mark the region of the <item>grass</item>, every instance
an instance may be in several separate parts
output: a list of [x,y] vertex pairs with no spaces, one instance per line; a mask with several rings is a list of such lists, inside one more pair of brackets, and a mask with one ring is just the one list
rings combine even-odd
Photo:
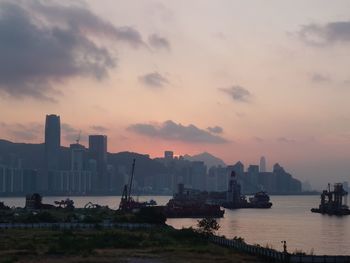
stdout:
[[154,207],[149,207],[141,208],[139,212],[135,213],[127,213],[113,210],[106,207],[92,209],[76,208],[72,210],[70,209],[57,208],[45,210],[41,210],[33,211],[20,208],[5,210],[0,210],[0,223],[61,223],[66,222],[93,223],[101,223],[106,220],[111,222],[120,223],[138,223],[165,224],[166,219],[160,210]]
[[191,229],[175,230],[171,228],[163,227],[145,230],[123,230],[119,229],[109,230],[80,230],[68,231],[36,229],[14,230],[15,229],[0,230],[0,263],[11,262],[63,262],[67,263],[74,262],[105,262],[103,263],[114,262],[149,263],[202,262],[262,262],[258,258],[238,253],[226,248],[223,248],[208,242],[199,234]]

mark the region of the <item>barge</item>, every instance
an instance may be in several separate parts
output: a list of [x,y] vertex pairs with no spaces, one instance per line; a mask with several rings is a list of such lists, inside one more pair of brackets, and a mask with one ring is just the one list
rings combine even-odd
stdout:
[[330,184],[328,184],[328,189],[323,191],[320,197],[321,197],[321,202],[318,208],[313,208],[312,207],[311,212],[324,214],[341,216],[346,215],[350,215],[350,210],[348,205],[347,204],[347,200],[348,192],[344,190],[343,185],[340,183],[336,183],[335,185],[334,183],[333,191],[331,191],[330,186]]
[[202,218],[207,217],[218,218],[222,218],[224,214],[224,210],[218,205],[214,204],[208,204],[206,201],[207,197],[199,192],[193,191],[194,190],[185,189],[183,184],[178,184],[178,191],[170,201],[166,205],[163,210],[164,215],[168,218]]
[[261,209],[271,208],[272,204],[269,196],[266,192],[262,191],[258,192],[252,197],[247,200],[247,197],[241,193],[241,186],[238,182],[234,171],[232,171],[229,183],[228,191],[217,194],[211,196],[211,201],[224,207],[225,208],[230,209],[253,208],[263,208]]

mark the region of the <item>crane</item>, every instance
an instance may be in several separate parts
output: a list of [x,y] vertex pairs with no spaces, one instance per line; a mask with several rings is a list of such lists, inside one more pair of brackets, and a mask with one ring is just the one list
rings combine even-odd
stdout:
[[[133,159],[131,174],[129,185],[128,184],[125,184],[124,187],[122,195],[121,200],[119,207],[120,210],[125,211],[129,211],[133,209],[133,208],[137,208],[140,207],[141,204],[137,202],[135,202],[131,196],[132,183],[133,181],[135,166],[135,159]],[[129,186],[129,190],[128,187],[128,185]]]
[[79,142],[81,138],[81,130],[79,130],[79,133],[76,140],[76,144],[79,144]]
[[128,194],[128,198],[130,201],[131,193],[132,185],[133,181],[135,166],[135,161],[137,160],[133,159],[132,168],[130,181]]

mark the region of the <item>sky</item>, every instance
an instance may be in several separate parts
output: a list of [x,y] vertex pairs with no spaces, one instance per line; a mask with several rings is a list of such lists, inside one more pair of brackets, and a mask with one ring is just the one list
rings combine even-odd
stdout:
[[350,1],[346,0],[216,0],[167,0],[120,0],[78,1],[0,0],[0,138],[17,142],[42,143],[45,114],[57,114],[61,116],[63,146],[73,143],[81,130],[81,142],[86,144],[88,134],[107,134],[109,152],[131,151],[149,154],[153,157],[162,156],[164,150],[173,150],[176,155],[193,154],[207,151],[231,164],[240,160],[247,164],[257,164],[261,156],[266,156],[268,169],[277,162],[298,179],[310,181],[315,188],[321,188],[329,182],[350,181],[350,72],[349,50],[350,46]]

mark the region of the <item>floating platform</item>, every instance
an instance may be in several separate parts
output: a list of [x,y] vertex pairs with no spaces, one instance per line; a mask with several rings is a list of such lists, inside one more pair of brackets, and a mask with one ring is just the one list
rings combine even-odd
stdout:
[[321,195],[321,202],[318,208],[313,208],[312,207],[311,212],[324,214],[341,216],[346,215],[350,215],[350,210],[348,206],[347,205],[347,198],[348,192],[344,190],[343,185],[340,183],[336,183],[338,184],[334,184],[334,188],[331,192],[330,185],[329,183],[328,186],[328,190],[324,190]]
[[246,196],[241,193],[241,186],[238,182],[234,171],[232,171],[231,176],[229,183],[229,187],[227,192],[222,193],[212,197],[212,202],[220,205],[228,209],[254,208],[265,209],[271,208],[272,206],[269,195],[263,191],[258,192],[252,197],[247,200]]
[[165,206],[163,211],[164,215],[168,218],[203,218],[207,217],[218,218],[222,218],[224,215],[225,210],[221,209],[220,206],[216,205],[203,204],[189,205],[184,204],[180,206],[173,206],[169,205]]
[[218,218],[222,218],[224,214],[225,210],[221,209],[220,205],[214,204],[208,204],[206,201],[207,197],[200,192],[195,190],[185,189],[183,184],[178,184],[178,191],[170,201],[164,206],[163,211],[164,215],[168,218],[202,218],[207,217]]

